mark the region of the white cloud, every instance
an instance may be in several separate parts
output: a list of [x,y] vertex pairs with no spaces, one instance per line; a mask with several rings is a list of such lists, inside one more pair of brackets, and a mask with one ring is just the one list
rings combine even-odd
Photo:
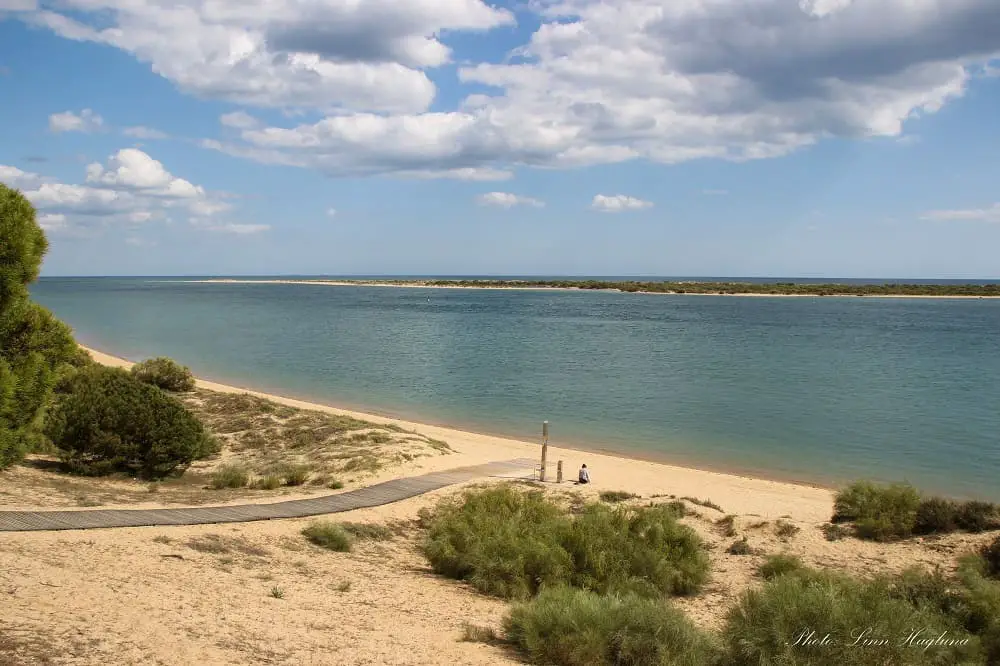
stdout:
[[167,134],[159,130],[142,126],[135,126],[131,127],[127,127],[122,130],[122,133],[128,136],[141,139],[152,140],[160,140],[168,138]]
[[508,209],[519,205],[535,207],[543,207],[545,203],[537,199],[504,192],[491,192],[482,194],[477,197],[477,202],[481,205],[500,207]]
[[1000,223],[1000,203],[995,203],[992,207],[987,208],[975,209],[936,210],[925,213],[921,218],[926,220],[949,221],[976,221]]
[[253,129],[259,127],[260,123],[257,119],[242,111],[237,111],[231,113],[223,114],[220,118],[221,124],[228,127],[239,129]]
[[201,145],[254,161],[316,169],[332,175],[359,176],[377,174],[493,180],[508,178],[514,166],[566,168],[641,159],[668,164],[707,157],[738,161],[780,156],[830,137],[900,136],[908,118],[933,112],[964,93],[972,72],[987,72],[1000,55],[1000,4],[995,0],[621,0],[531,0],[527,6],[542,17],[530,39],[501,61],[472,63],[458,68],[459,80],[477,89],[451,108],[427,112],[437,90],[424,70],[455,59],[438,36],[449,31],[480,31],[511,23],[513,16],[480,0],[292,0],[283,3],[266,0],[64,0],[69,13],[36,12],[29,19],[68,38],[105,43],[124,49],[187,92],[251,106],[317,111],[329,116],[312,123],[289,119],[284,127],[261,127],[236,119],[237,138],[203,140]]
[[327,0],[291,0],[285,3],[268,0],[128,0],[67,0],[65,4],[72,12],[39,11],[30,20],[70,39],[108,44],[131,53],[186,92],[246,104],[275,107],[344,108],[402,112],[426,110],[434,98],[435,86],[421,68],[439,66],[450,61],[450,51],[437,37],[444,31],[481,31],[513,22],[513,15],[478,0]]
[[[172,174],[159,162],[139,149],[122,149],[109,157],[105,164],[93,163],[87,166],[85,184],[64,183],[38,174],[25,172],[10,166],[0,165],[0,181],[19,187],[38,210],[39,221],[49,232],[75,233],[81,230],[113,226],[130,227],[168,218],[175,212],[191,216],[199,225],[209,228],[233,226],[217,217],[232,208],[225,193],[208,191]],[[240,224],[234,227],[238,230],[251,229],[256,225]]]
[[0,182],[14,189],[26,189],[36,187],[47,180],[38,174],[27,172],[15,167],[11,166],[0,165]]
[[625,195],[605,195],[597,194],[593,199],[591,205],[593,209],[603,212],[618,212],[651,208],[653,206],[652,202]]
[[61,113],[53,114],[49,116],[49,130],[56,133],[69,132],[77,132],[90,133],[98,131],[102,129],[104,123],[103,118],[89,109],[84,109],[78,114],[68,111]]
[[140,191],[153,196],[176,198],[199,199],[205,195],[204,189],[173,175],[166,171],[162,164],[141,150],[130,148],[121,150],[109,159],[107,168],[96,162],[87,166],[87,182],[101,185],[116,190]]

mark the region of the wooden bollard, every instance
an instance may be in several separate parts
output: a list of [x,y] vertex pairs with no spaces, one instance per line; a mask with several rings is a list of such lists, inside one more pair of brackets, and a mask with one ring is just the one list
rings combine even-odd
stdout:
[[543,439],[541,457],[540,475],[539,480],[543,483],[546,479],[547,454],[548,438],[548,421],[544,421],[542,425],[542,433]]
[[557,466],[557,483],[561,484],[563,481],[563,461],[558,459]]

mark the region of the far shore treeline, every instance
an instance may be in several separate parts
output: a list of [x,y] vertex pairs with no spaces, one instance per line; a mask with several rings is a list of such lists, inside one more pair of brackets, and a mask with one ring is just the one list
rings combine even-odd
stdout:
[[531,280],[457,279],[414,280],[347,280],[343,281],[361,284],[379,284],[441,287],[520,288],[541,288],[615,291],[632,293],[754,295],[847,296],[927,296],[1000,297],[1000,284],[899,284],[895,283],[875,284],[843,284],[834,283],[818,284],[789,282],[773,283],[672,281]]

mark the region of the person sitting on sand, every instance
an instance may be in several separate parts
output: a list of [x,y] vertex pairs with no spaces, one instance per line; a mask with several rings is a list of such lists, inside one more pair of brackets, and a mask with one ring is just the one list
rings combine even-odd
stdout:
[[578,481],[579,484],[586,484],[590,482],[589,471],[586,464],[583,464],[579,472]]

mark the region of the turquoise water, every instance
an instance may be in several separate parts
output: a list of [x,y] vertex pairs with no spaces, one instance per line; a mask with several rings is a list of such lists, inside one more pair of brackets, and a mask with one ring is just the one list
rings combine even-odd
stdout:
[[907,480],[931,491],[1000,500],[1000,302],[987,300],[711,297],[604,293],[198,283],[138,278],[48,278],[33,287],[35,297],[71,325],[83,343],[133,360],[165,354],[188,364],[201,376],[238,385],[401,417],[536,440],[542,419],[550,420],[552,443],[637,454],[680,463],[829,484],[860,478]]

